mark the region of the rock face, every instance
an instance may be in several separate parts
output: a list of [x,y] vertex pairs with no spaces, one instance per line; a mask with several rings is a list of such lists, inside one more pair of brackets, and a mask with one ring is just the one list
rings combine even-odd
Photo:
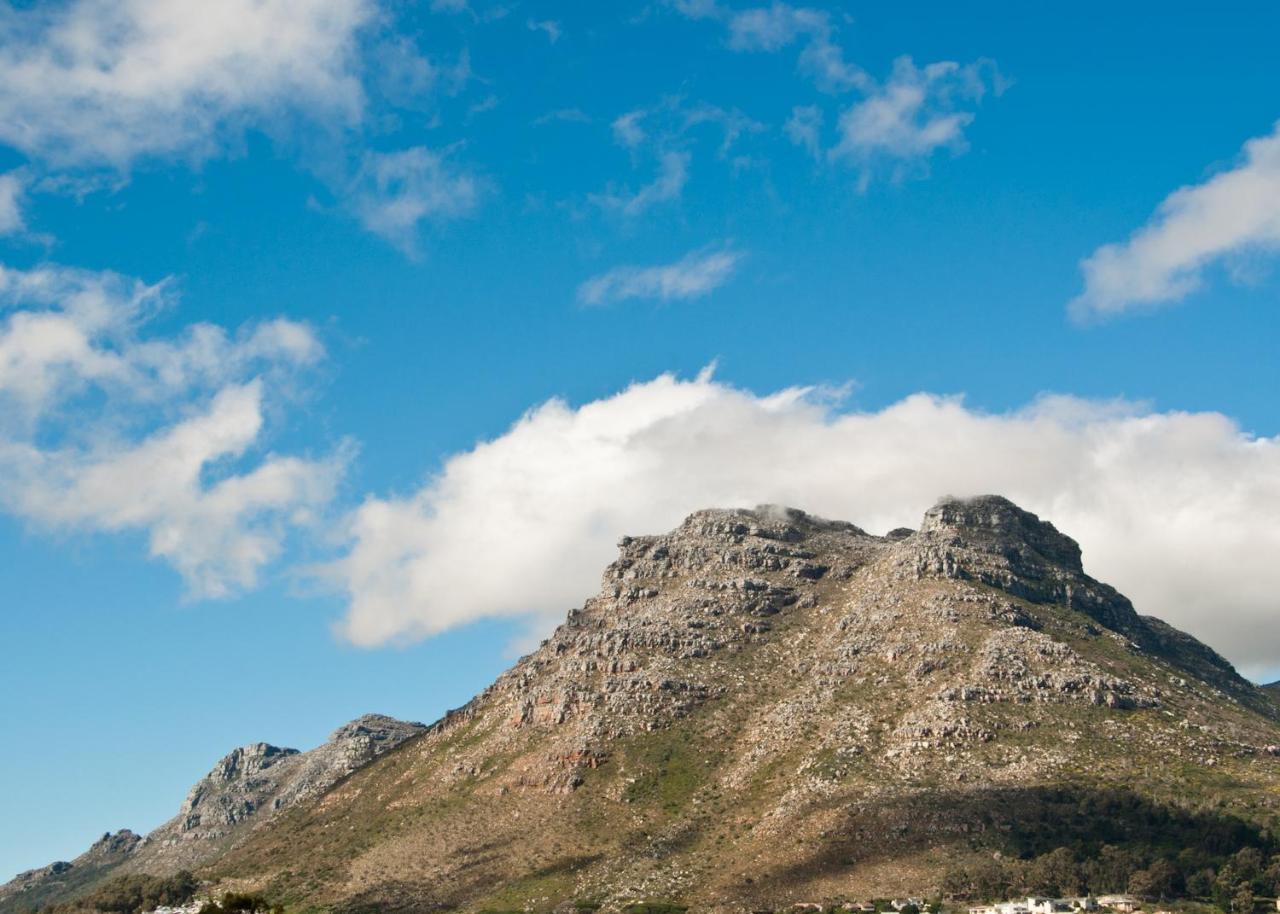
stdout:
[[26,910],[60,898],[72,896],[89,888],[128,860],[139,844],[141,837],[125,828],[115,834],[106,833],[86,851],[72,861],[60,861],[41,868],[22,873],[8,883],[0,887],[0,910]]
[[340,780],[406,740],[425,731],[425,726],[378,715],[365,715],[337,729],[323,745],[305,753],[260,742],[236,749],[219,761],[209,773],[192,787],[177,816],[143,838],[130,860],[130,870],[157,873],[195,867],[220,852],[248,829],[260,827],[278,812],[322,794]]
[[159,875],[194,868],[215,857],[280,812],[318,796],[366,764],[427,729],[422,724],[402,722],[382,715],[366,715],[337,729],[326,743],[308,752],[258,743],[239,748],[222,758],[209,773],[192,787],[176,816],[143,838],[127,830],[106,835],[81,857],[20,875],[0,889],[0,912],[15,911],[67,897],[111,875],[136,871]]
[[1201,803],[1274,826],[1280,817],[1280,706],[1204,644],[1135,609],[1125,597],[1085,573],[1078,544],[1049,524],[1000,497],[944,501],[926,513],[918,530],[897,529],[883,537],[786,508],[698,511],[667,535],[624,537],[599,591],[483,693],[420,735],[358,721],[310,754],[253,745],[229,756],[195,788],[180,814],[130,852],[128,868],[154,870],[198,863],[215,883],[259,890],[298,905],[344,911],[558,911],[589,903],[613,913],[640,899],[675,901],[702,913],[773,910],[816,899],[931,894],[956,859],[990,860],[1018,835],[1048,833],[1069,846],[1088,822],[1072,805],[1114,795],[1148,822],[1168,805]]
[[306,903],[356,909],[548,910],[586,899],[616,910],[637,899],[674,899],[701,911],[756,911],[824,897],[885,896],[936,889],[942,867],[958,856],[987,853],[1072,791],[1122,790],[1136,803],[1182,803],[1205,797],[1261,817],[1275,816],[1280,782],[1280,709],[1212,650],[1153,618],[1140,616],[1126,598],[1084,573],[1079,546],[1052,526],[1000,497],[944,501],[927,513],[919,529],[875,537],[856,527],[781,508],[696,512],[668,535],[625,537],[599,591],[532,653],[420,740],[380,760],[228,853],[209,872]]

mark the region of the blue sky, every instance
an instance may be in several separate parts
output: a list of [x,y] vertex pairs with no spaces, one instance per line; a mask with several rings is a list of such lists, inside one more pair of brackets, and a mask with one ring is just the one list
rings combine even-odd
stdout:
[[468,699],[593,589],[618,535],[668,528],[695,507],[782,501],[879,530],[913,522],[938,495],[1004,491],[1081,540],[1089,568],[1158,614],[1204,638],[1257,679],[1280,677],[1276,609],[1280,447],[1276,250],[1280,243],[1277,11],[1261,5],[1074,4],[756,6],[695,0],[601,4],[242,0],[225,4],[77,1],[0,7],[0,566],[4,571],[0,680],[0,877],[75,854],[106,829],[151,829],[175,811],[188,786],[230,748],[256,739],[306,748],[367,710],[427,721]]

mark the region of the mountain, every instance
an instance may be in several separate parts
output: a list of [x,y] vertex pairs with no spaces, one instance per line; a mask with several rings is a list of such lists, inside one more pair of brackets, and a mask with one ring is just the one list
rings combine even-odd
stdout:
[[549,910],[570,905],[681,904],[697,911],[768,910],[803,901],[936,892],[998,852],[1015,857],[1112,843],[1146,860],[1169,842],[1267,843],[1257,824],[1274,824],[1280,795],[1280,709],[1209,647],[1134,608],[1124,596],[1085,574],[1076,542],[1001,497],[943,502],[928,512],[919,530],[871,536],[855,526],[784,509],[697,512],[669,535],[624,538],[599,593],[489,688],[414,741],[354,774],[316,803],[295,808],[212,864],[208,875],[297,903],[341,910]]
[[[981,895],[1025,883],[1125,890],[1132,873],[1160,861],[1204,875],[1241,847],[1280,854],[1280,706],[1210,648],[1135,608],[1123,595],[1086,575],[1077,543],[1031,513],[995,496],[942,502],[927,513],[919,529],[872,536],[857,527],[782,508],[698,511],[667,536],[624,537],[600,589],[543,643],[465,706],[323,789],[297,798],[261,824],[211,841],[199,874],[218,887],[257,891],[302,910],[371,911],[766,911],[798,903],[942,892]],[[177,864],[175,855],[148,859],[149,873]]]
[[367,715],[338,728],[323,745],[307,752],[258,743],[239,748],[222,758],[209,773],[192,787],[176,816],[144,837],[127,830],[105,835],[80,857],[24,873],[0,888],[0,912],[23,911],[39,905],[69,899],[113,876],[125,873],[168,874],[208,862],[284,810],[320,796],[341,779],[410,738],[427,730],[422,724],[404,722],[380,715]]

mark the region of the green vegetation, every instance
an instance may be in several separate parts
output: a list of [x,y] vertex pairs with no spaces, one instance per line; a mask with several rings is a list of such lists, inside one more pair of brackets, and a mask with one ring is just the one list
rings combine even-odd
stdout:
[[111,914],[138,914],[161,905],[182,905],[192,900],[200,884],[190,872],[181,871],[170,877],[155,877],[143,874],[120,876],[112,879],[75,901],[45,906],[42,910],[45,914],[60,914],[85,909],[90,909]]
[[283,914],[284,908],[282,904],[271,905],[262,895],[227,892],[219,902],[209,902],[201,907],[200,914]]
[[640,742],[631,760],[643,772],[627,787],[625,798],[628,803],[654,803],[667,813],[678,814],[685,810],[687,801],[705,780],[711,758],[700,752],[685,728],[674,728],[661,733],[647,734],[647,738]]
[[1104,845],[1096,850],[1063,847],[1026,859],[996,859],[974,867],[953,869],[944,876],[944,889],[950,896],[989,899],[1035,894],[1063,896],[1125,892],[1150,901],[1190,898],[1205,900],[1223,911],[1252,912],[1256,897],[1280,895],[1280,855],[1271,841],[1259,835],[1258,839],[1272,851],[1269,856],[1256,846],[1245,846],[1230,854],[1210,850],[1207,845]]

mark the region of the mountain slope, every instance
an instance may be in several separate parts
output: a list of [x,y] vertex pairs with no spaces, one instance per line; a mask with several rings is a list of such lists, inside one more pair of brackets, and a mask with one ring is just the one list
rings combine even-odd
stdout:
[[169,874],[211,861],[283,810],[317,797],[357,769],[427,729],[421,724],[404,722],[380,715],[367,715],[338,728],[323,745],[306,752],[259,743],[238,748],[220,760],[189,792],[177,816],[142,838],[128,830],[106,835],[80,857],[25,873],[0,888],[0,914],[28,910],[39,905],[71,899],[113,875],[125,873]]
[[296,806],[218,859],[207,875],[303,904],[350,910],[549,910],[578,900],[612,908],[643,899],[681,902],[700,911],[742,911],[825,898],[936,890],[959,863],[1094,841],[1148,841],[1159,835],[1252,835],[1247,822],[1273,824],[1280,801],[1280,708],[1211,649],[1155,619],[1138,615],[1123,595],[1085,575],[1075,542],[1002,498],[940,503],[918,530],[873,537],[855,527],[783,509],[697,512],[669,535],[625,538],[599,593],[474,701],[338,785],[317,802]]

